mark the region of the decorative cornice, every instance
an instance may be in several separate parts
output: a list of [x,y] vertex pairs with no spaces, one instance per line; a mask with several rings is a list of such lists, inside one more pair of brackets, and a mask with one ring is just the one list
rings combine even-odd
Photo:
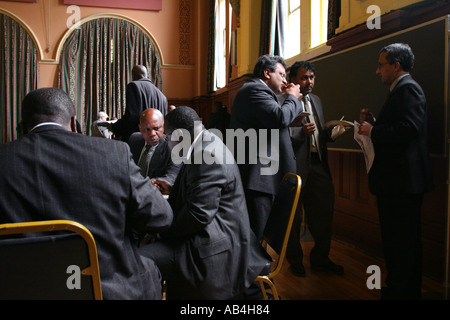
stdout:
[[59,63],[61,52],[66,41],[70,34],[80,26],[85,23],[92,20],[103,18],[113,18],[125,20],[137,26],[144,31],[144,33],[150,37],[154,44],[161,61],[161,67],[173,68],[173,65],[165,65],[162,53],[159,45],[157,41],[148,29],[139,22],[127,16],[119,14],[113,13],[106,13],[94,14],[84,18],[75,24],[65,32],[63,36],[59,42],[55,57],[56,58],[45,59],[42,47],[35,34],[28,24],[19,17],[6,9],[0,8],[0,14],[4,14],[12,18],[18,22],[27,31],[34,43],[36,47],[38,54],[38,63],[43,64],[47,64],[58,65]]

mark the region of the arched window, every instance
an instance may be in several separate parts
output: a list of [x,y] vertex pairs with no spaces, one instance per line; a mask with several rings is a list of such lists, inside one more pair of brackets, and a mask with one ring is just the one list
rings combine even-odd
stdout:
[[91,20],[82,24],[69,35],[61,51],[58,83],[59,87],[67,92],[75,103],[77,110],[77,118],[81,124],[84,132],[89,135],[91,123],[96,120],[98,111],[104,111],[111,117],[121,118],[126,106],[126,86],[131,80],[131,71],[134,65],[140,64],[147,67],[150,80],[161,89],[162,85],[160,57],[156,45],[148,35],[138,26],[124,19],[106,17]]
[[34,43],[31,37],[21,24],[11,17],[5,14],[0,13],[0,126],[1,142],[4,143],[14,140],[19,136],[17,130],[21,115],[21,104],[23,99],[28,92],[37,89],[39,76],[38,52]]

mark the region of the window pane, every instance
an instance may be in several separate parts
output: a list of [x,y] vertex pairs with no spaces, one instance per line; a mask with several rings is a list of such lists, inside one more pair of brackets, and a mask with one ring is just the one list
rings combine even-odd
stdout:
[[316,1],[311,1],[311,16],[312,20],[311,25],[311,47],[317,46],[323,43],[327,40],[327,25],[328,13],[327,15],[328,7],[328,1],[320,0],[321,1],[314,0]]
[[[285,58],[289,58],[296,55],[300,53],[300,7],[295,10],[288,15],[288,31],[285,44]],[[300,1],[290,0],[290,2],[298,2],[298,5]]]
[[289,0],[289,11],[291,12],[300,7],[300,0]]
[[221,88],[226,85],[226,26],[226,0],[219,0],[219,4],[218,9],[216,21],[216,37],[215,60],[215,74],[216,72],[215,81],[215,89]]

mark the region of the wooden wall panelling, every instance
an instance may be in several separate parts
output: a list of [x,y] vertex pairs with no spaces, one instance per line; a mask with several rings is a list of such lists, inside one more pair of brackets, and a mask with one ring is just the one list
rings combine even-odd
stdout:
[[[329,150],[329,158],[330,168],[335,188],[335,211],[333,227],[333,237],[345,242],[374,257],[383,258],[377,208],[376,197],[369,192],[367,174],[364,159],[361,152]],[[440,156],[431,157],[436,189],[431,192],[425,194],[423,209],[422,224],[423,256],[423,269],[425,274],[439,281],[443,281],[445,262],[446,210],[446,196],[447,188],[446,184],[447,170],[446,166],[447,158]]]

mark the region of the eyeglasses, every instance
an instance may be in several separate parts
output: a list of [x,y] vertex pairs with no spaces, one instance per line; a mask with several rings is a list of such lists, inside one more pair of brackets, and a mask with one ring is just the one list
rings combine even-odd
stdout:
[[379,61],[378,66],[378,68],[382,68],[383,66],[388,64],[392,65],[393,64],[388,62],[386,63],[380,63]]

